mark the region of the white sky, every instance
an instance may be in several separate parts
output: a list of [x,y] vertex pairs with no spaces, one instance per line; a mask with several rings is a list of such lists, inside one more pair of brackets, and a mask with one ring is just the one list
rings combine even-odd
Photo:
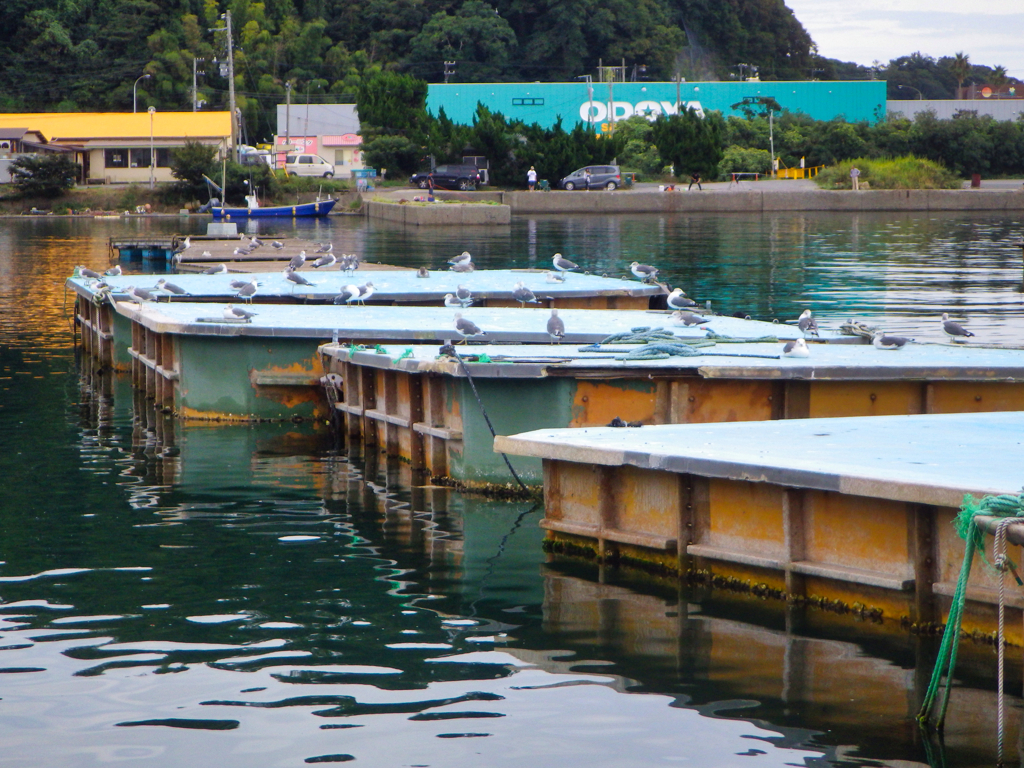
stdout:
[[936,59],[962,51],[968,55],[972,63],[990,66],[1003,65],[1010,76],[1024,80],[1024,2],[1018,0],[894,0],[785,0],[785,4],[791,9],[817,44],[822,56],[869,65],[876,60],[886,63],[891,59],[919,51]]

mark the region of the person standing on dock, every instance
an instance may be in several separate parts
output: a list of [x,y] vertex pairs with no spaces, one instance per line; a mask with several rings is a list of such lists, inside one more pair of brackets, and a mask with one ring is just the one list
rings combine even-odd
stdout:
[[851,168],[850,172],[852,191],[859,191],[859,182],[860,170],[855,166]]
[[702,191],[701,181],[701,177],[698,171],[691,174],[689,186],[687,191],[691,190],[693,185],[696,183],[699,191]]
[[534,166],[531,166],[527,174],[528,190],[532,192],[535,188],[538,179],[538,175],[536,170]]
[[589,169],[584,169],[584,179],[586,191],[590,192],[591,186],[591,174]]

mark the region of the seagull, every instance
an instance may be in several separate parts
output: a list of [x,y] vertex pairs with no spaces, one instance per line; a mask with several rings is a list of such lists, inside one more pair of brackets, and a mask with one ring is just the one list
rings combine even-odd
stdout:
[[88,268],[84,267],[78,267],[79,273],[81,277],[85,278],[98,280],[102,277],[100,273]]
[[470,253],[467,251],[465,251],[460,254],[448,260],[448,263],[452,265],[465,262],[469,262],[472,258]]
[[361,262],[355,254],[343,254],[339,269],[344,271],[351,276],[358,268]]
[[473,299],[471,291],[463,285],[459,284],[456,291],[455,296],[460,302],[463,307],[468,307],[473,303]]
[[293,284],[293,292],[296,285],[307,286],[311,286],[314,284],[293,270],[290,265],[284,271],[284,278]]
[[257,314],[239,307],[235,307],[230,303],[226,305],[223,311],[223,317],[227,320],[243,320],[247,322],[251,322],[251,318]]
[[873,346],[878,349],[891,350],[901,350],[906,344],[912,340],[908,338],[900,336],[886,335],[880,330],[875,332],[872,338]]
[[256,293],[258,286],[257,279],[253,278],[252,280],[242,285],[238,288],[237,296],[250,303]]
[[237,279],[233,279],[229,282],[229,286],[236,291],[249,284],[249,281]]
[[108,269],[103,273],[107,276],[121,276],[123,273],[122,269],[120,265],[116,265]]
[[515,284],[513,292],[513,298],[520,303],[523,308],[526,303],[539,303],[534,293],[521,282]]
[[297,270],[303,266],[306,260],[306,254],[305,250],[302,250],[289,261],[288,267],[292,270]]
[[695,314],[691,312],[680,310],[676,310],[670,317],[674,323],[688,326],[705,324],[711,321],[709,319]]
[[450,270],[457,273],[467,273],[475,271],[475,265],[470,261],[467,260],[451,265]]
[[202,274],[207,275],[223,274],[228,272],[226,265],[222,263],[223,264],[216,265],[203,270]]
[[697,306],[696,302],[688,298],[681,288],[674,288],[666,298],[667,305],[670,309],[674,309],[678,310]]
[[179,286],[168,282],[162,278],[156,282],[156,288],[171,295],[177,295],[181,296],[188,295],[187,291]]
[[485,334],[476,324],[469,320],[462,317],[461,313],[456,313],[454,317],[454,326],[457,332],[463,336],[463,343],[467,342],[469,338],[480,336]]
[[333,243],[327,243],[325,244],[320,244],[315,253],[320,254],[331,254],[333,250]]
[[430,274],[427,267],[420,267],[417,271],[417,278],[429,278]]
[[655,279],[659,271],[657,268],[647,265],[643,265],[636,261],[635,261],[630,265],[630,269],[633,275],[646,282],[647,281]]
[[461,303],[452,293],[446,293],[444,299],[444,306],[450,308],[463,308]]
[[578,269],[578,265],[562,257],[560,253],[555,253],[552,260],[554,269],[561,273],[564,277],[567,271]]
[[810,356],[809,350],[805,340],[801,338],[786,343],[783,348],[782,355],[788,357],[806,358]]
[[283,243],[275,240],[271,242],[272,247],[279,250],[284,248],[285,247]]
[[[204,259],[207,259],[212,257],[212,252],[208,250],[204,250],[201,255]],[[180,263],[180,253],[179,256],[178,260]]]
[[375,290],[373,283],[369,281],[360,287],[360,294],[358,299],[359,303],[364,304],[366,300],[372,296]]
[[809,333],[813,333],[813,335],[818,336],[818,327],[816,322],[812,316],[811,310],[805,309],[801,314],[798,320],[798,327],[805,336]]
[[237,256],[245,256],[250,255],[253,249],[247,247],[241,246],[234,249],[233,254]]
[[551,315],[547,322],[547,332],[552,339],[560,344],[565,335],[565,328],[564,321],[558,315],[558,309],[551,309]]
[[316,260],[312,265],[315,269],[333,266],[337,262],[337,258],[332,253],[328,252]]
[[975,336],[975,334],[964,328],[958,323],[949,319],[948,313],[943,313],[942,316],[943,329],[953,342]]
[[257,235],[253,235],[249,242],[251,246],[255,248],[261,247],[264,243],[259,239]]
[[551,283],[564,283],[566,278],[564,274],[555,272],[546,272],[546,282]]
[[140,303],[143,301],[155,301],[155,298],[151,292],[144,288],[132,286],[128,286],[125,290],[125,293],[136,301]]
[[182,242],[174,249],[173,254],[179,254],[187,250],[191,247],[190,236],[186,236]]

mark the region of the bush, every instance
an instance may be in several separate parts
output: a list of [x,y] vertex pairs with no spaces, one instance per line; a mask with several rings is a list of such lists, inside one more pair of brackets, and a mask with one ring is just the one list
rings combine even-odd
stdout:
[[203,175],[214,176],[216,151],[215,147],[189,140],[184,146],[172,151],[170,164],[172,176],[177,180],[175,190],[186,200],[207,198],[207,187]]
[[385,168],[390,175],[399,174],[410,175],[418,170],[423,153],[422,147],[404,136],[380,136],[371,140],[363,145],[364,165],[378,169]]
[[722,160],[719,164],[719,180],[729,180],[731,173],[769,173],[771,166],[771,153],[767,150],[732,145],[725,149]]
[[822,187],[828,189],[852,189],[850,170],[855,166],[861,170],[860,183],[869,182],[871,189],[958,189],[961,185],[959,179],[950,171],[940,164],[933,161],[911,156],[877,159],[860,158],[844,161],[824,169],[814,179]]
[[10,164],[10,171],[13,184],[22,197],[38,197],[55,198],[74,187],[81,171],[81,166],[64,153],[54,153],[39,155],[21,155]]

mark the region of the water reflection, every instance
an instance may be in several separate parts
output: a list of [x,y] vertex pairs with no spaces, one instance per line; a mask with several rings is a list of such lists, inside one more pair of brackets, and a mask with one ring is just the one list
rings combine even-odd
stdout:
[[[489,501],[415,483],[408,467],[339,447],[324,425],[184,426],[134,392],[126,380],[74,359],[61,282],[75,264],[107,265],[106,237],[126,231],[174,231],[180,222],[18,222],[0,228],[10,247],[0,262],[0,661],[5,761],[16,766],[74,766],[106,761],[159,765],[202,763],[248,766],[355,760],[372,765],[620,765],[688,762],[701,765],[787,764],[916,765],[930,758],[912,720],[934,650],[931,640],[875,634],[872,627],[711,593],[612,582],[616,574],[545,561],[533,506]],[[593,270],[614,272],[633,259],[657,263],[697,297],[787,318],[809,301],[833,318],[864,311],[926,331],[936,307],[958,302],[995,335],[1020,335],[1019,252],[1006,246],[1020,227],[999,217],[858,216],[531,218],[502,231],[428,232],[376,227],[355,219],[331,220],[289,232],[383,261],[418,263],[469,248],[482,263],[523,265],[557,250],[586,260]],[[989,648],[965,645],[940,762],[962,766],[994,763],[994,666]],[[1014,753],[1018,755],[1020,698],[1011,698]],[[1013,661],[1011,690],[1020,690],[1020,663]]]

